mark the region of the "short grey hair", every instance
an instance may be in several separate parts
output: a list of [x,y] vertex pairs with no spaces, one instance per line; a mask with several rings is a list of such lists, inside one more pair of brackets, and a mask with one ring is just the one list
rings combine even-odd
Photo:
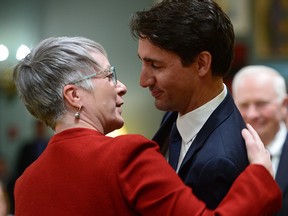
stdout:
[[243,78],[244,77],[251,75],[261,76],[262,75],[268,75],[273,83],[274,90],[277,96],[278,102],[282,102],[285,98],[287,94],[286,84],[285,79],[279,72],[271,67],[263,65],[250,65],[244,67],[237,72],[233,79],[232,84],[232,92],[236,92],[239,84]]
[[[101,45],[89,39],[81,37],[53,37],[45,39],[41,42],[22,60],[14,67],[13,78],[20,97],[29,112],[38,119],[44,122],[53,129],[55,128],[55,123],[67,112],[63,97],[63,90],[64,86],[86,75],[92,74],[101,69],[99,63],[91,55],[92,52],[96,53],[100,53],[107,57],[107,53]],[[91,92],[92,86],[91,82],[89,79],[76,84]]]

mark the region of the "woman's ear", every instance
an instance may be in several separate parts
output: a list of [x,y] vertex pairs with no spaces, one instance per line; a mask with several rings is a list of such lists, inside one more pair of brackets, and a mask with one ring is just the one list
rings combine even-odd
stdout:
[[205,76],[211,69],[212,57],[210,53],[206,51],[202,51],[198,56],[197,58],[198,68],[198,75],[201,77]]
[[72,106],[75,107],[79,107],[79,100],[80,102],[79,91],[78,93],[79,88],[77,86],[70,84],[68,85],[66,85],[63,90],[63,96],[66,101]]

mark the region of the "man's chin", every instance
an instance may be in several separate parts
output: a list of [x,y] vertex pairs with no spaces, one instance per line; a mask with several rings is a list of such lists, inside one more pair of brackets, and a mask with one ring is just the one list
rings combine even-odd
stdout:
[[176,110],[175,107],[169,106],[169,104],[158,101],[154,101],[156,102],[154,104],[157,109],[163,111],[174,111]]
[[159,110],[166,111],[166,108],[165,110],[166,106],[164,106],[162,102],[156,99],[154,103],[155,107]]

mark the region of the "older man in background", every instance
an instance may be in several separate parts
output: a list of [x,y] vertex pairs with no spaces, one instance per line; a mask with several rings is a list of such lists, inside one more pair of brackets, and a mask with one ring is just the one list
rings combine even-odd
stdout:
[[288,147],[287,128],[285,122],[287,115],[287,105],[288,101],[287,96],[285,80],[277,71],[270,67],[259,65],[253,65],[242,68],[235,76],[232,83],[232,89],[234,100],[242,115],[245,121],[253,126],[258,133],[265,146],[269,151],[272,157],[272,163],[275,174],[275,178],[281,189],[283,194],[283,206],[277,216],[288,216]]

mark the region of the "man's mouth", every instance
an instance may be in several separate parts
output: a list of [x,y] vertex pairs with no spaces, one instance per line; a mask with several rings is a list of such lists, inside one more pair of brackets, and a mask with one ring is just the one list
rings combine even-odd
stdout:
[[157,90],[150,90],[152,96],[156,98],[160,96],[161,95],[161,91]]

